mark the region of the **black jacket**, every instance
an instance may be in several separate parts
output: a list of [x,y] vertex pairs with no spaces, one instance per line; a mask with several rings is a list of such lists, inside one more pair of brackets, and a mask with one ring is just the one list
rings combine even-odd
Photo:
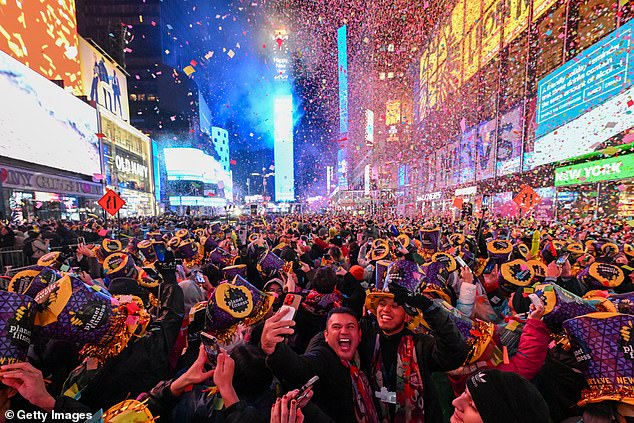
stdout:
[[[443,421],[443,416],[431,376],[432,372],[439,371],[443,372],[453,370],[461,366],[467,356],[468,348],[461,335],[445,310],[434,304],[424,314],[424,318],[431,328],[434,335],[420,334],[413,334],[419,367],[423,381],[424,391],[424,407],[425,421],[433,423]],[[377,334],[381,343],[387,339],[381,332],[374,317],[363,317],[360,322],[362,330],[362,339],[359,349],[363,371],[368,377],[374,390],[379,391],[381,387],[377,386],[372,362]],[[385,365],[383,367],[384,380],[387,380]],[[393,357],[394,363],[398,359]],[[384,361],[391,361],[389,357]]]
[[80,401],[95,411],[103,408],[104,410],[128,398],[136,398],[140,393],[148,391],[160,381],[169,378],[169,356],[181,327],[184,311],[183,294],[179,286],[173,283],[162,283],[160,299],[162,304],[160,316],[149,325],[144,336],[131,342],[118,356],[108,360],[105,364],[95,371],[86,371],[85,362],[72,372],[63,389],[71,387],[73,383],[77,383],[81,390]]
[[356,422],[354,411],[352,383],[349,371],[341,362],[338,356],[326,343],[321,332],[310,343],[305,354],[300,356],[283,343],[278,344],[273,354],[267,358],[267,364],[274,374],[280,381],[285,390],[298,389],[315,375],[319,376],[319,381],[313,387],[314,395],[312,401],[326,414],[336,422]]

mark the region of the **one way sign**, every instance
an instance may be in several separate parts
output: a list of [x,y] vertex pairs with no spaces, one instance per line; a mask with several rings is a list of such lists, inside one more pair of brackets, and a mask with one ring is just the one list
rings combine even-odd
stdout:
[[111,190],[107,190],[106,194],[98,201],[98,204],[106,211],[111,215],[114,216],[126,203],[117,193]]

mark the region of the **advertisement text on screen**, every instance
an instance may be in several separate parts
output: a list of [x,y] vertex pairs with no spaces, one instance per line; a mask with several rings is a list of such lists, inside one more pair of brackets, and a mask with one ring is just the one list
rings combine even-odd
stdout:
[[538,100],[536,137],[542,136],[583,114],[589,109],[601,104],[632,84],[632,74],[634,62],[634,55],[631,50],[631,38],[634,27],[634,22],[629,22],[605,37],[600,41],[543,78],[538,82]]

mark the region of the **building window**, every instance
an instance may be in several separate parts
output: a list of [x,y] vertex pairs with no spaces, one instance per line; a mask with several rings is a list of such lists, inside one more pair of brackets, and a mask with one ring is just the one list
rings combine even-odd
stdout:
[[533,45],[536,75],[537,81],[562,64],[565,38],[566,16],[566,5],[563,1],[559,6],[556,6],[548,11],[536,24],[536,33],[533,41]]
[[504,58],[502,74],[504,77],[500,79],[501,88],[500,109],[506,109],[515,104],[521,99],[524,94],[526,71],[527,49],[528,45],[527,36],[528,32],[525,31],[513,41],[503,53]]
[[570,57],[574,56],[595,43],[609,33],[616,29],[617,19],[617,3],[613,0],[583,0],[578,2],[577,7],[577,31],[572,31],[575,36],[573,47],[571,50]]

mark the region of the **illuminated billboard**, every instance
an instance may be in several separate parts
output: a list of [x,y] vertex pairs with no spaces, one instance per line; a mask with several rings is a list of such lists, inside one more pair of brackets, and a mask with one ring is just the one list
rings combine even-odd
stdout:
[[293,109],[292,98],[289,94],[284,96],[279,96],[274,99],[274,153],[275,175],[275,201],[294,201],[294,176],[293,141]]
[[348,77],[347,54],[347,27],[344,25],[338,29],[337,34],[338,56],[338,71],[339,93],[339,106],[340,128],[340,133],[348,133]]
[[289,79],[290,69],[289,47],[288,43],[289,37],[288,33],[286,29],[277,29],[274,34],[273,37],[275,44],[273,51],[273,59],[272,59],[275,69],[274,79],[277,80],[284,81]]
[[79,51],[81,60],[82,82],[83,82],[84,94],[88,99],[103,107],[126,122],[130,121],[129,111],[128,96],[126,75],[120,69],[117,63],[102,55],[96,48],[91,45],[87,41],[80,37],[79,40]]
[[222,178],[223,171],[221,165],[212,157],[206,154],[201,150],[193,148],[165,148],[163,152],[167,177],[169,181],[187,180],[213,184],[217,184]]
[[497,161],[497,174],[498,176],[520,172],[520,162],[522,143],[523,122],[522,115],[522,107],[519,106],[514,109],[502,115],[500,119],[498,132]]
[[365,114],[366,121],[365,130],[365,142],[366,146],[371,147],[374,145],[374,113],[372,110],[366,109]]
[[629,105],[634,97],[634,87],[630,87],[624,93],[620,94],[574,120],[564,125],[536,140],[534,144],[534,151],[525,155],[526,168],[531,168],[541,165],[567,159],[603,149],[607,146],[605,142],[616,135],[634,127],[634,116]]
[[476,179],[483,180],[494,176],[495,168],[496,140],[496,120],[495,119],[481,123],[478,128],[476,143]]
[[537,125],[536,137],[540,137],[573,120],[593,108],[620,93],[632,84],[634,76],[634,52],[632,52],[632,37],[634,26],[634,21],[630,21],[619,28],[565,64],[541,79],[538,84]]
[[64,86],[68,88],[76,95],[83,95],[82,82],[80,78],[80,64],[78,54],[78,42],[74,0],[30,0],[26,1],[0,1],[0,49],[38,73],[50,80],[64,80]]
[[392,100],[387,102],[386,103],[386,110],[385,125],[395,125],[401,123],[401,102],[397,100]]
[[0,143],[0,156],[87,175],[101,174],[101,167],[96,110],[3,52],[0,52],[0,88],[4,101],[0,101],[0,133],[6,142]]
[[537,126],[533,152],[526,155],[528,167],[533,167],[566,159],[599,150],[605,147],[603,143],[618,134],[634,126],[634,115],[631,111],[634,76],[634,55],[632,51],[632,34],[634,30],[634,21],[630,21],[543,78],[538,82],[538,93],[536,119]]
[[149,137],[130,125],[118,119],[114,115],[99,107],[99,114],[101,126],[101,131],[104,135],[102,142],[104,170],[107,185],[147,192],[152,192],[152,165],[150,155],[151,146]]
[[348,190],[348,178],[347,180],[348,166],[345,151],[344,149],[339,149],[337,155],[337,175],[338,187],[342,190]]

